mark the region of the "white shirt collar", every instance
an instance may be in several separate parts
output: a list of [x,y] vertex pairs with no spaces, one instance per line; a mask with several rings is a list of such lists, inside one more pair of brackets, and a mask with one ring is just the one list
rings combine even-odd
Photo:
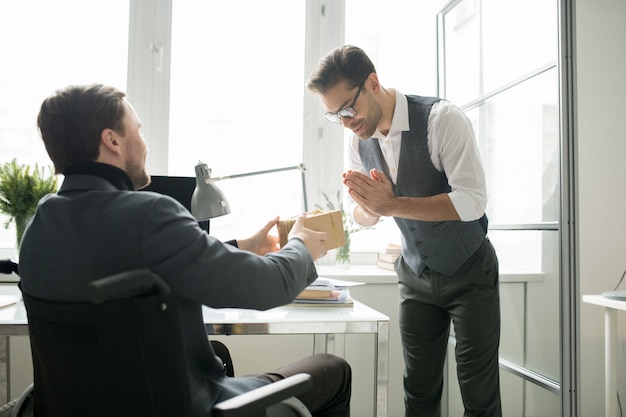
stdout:
[[[387,137],[396,135],[400,135],[402,131],[407,131],[411,128],[409,127],[408,104],[407,97],[397,90],[394,90],[396,95],[396,103],[389,132]],[[385,138],[385,136],[377,129],[373,136],[380,139]]]

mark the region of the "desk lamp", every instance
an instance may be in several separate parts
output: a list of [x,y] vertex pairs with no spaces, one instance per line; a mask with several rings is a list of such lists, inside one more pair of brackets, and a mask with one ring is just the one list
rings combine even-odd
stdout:
[[229,204],[221,190],[217,186],[215,182],[224,180],[271,173],[292,170],[300,170],[302,177],[303,203],[306,212],[308,209],[305,176],[306,169],[303,164],[281,168],[278,168],[219,177],[211,177],[211,171],[205,163],[200,161],[195,165],[196,181],[196,187],[193,193],[191,201],[191,212],[198,221],[207,221],[212,218],[231,213]]
[[191,200],[191,211],[194,217],[199,221],[207,221],[212,218],[219,217],[230,213],[231,211],[227,199],[220,189],[214,184],[211,175],[211,171],[205,163],[200,161],[195,165],[196,182],[196,186],[193,192]]

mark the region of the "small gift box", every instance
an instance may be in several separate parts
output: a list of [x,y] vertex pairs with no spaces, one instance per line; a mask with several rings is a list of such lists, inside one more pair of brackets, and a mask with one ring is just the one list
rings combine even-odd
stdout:
[[[327,250],[335,249],[344,245],[345,243],[342,214],[340,210],[331,211],[327,211],[319,210],[307,212],[304,224],[307,228],[317,231],[328,232],[328,239],[324,242]],[[281,247],[287,243],[289,233],[298,216],[279,221],[277,228]]]

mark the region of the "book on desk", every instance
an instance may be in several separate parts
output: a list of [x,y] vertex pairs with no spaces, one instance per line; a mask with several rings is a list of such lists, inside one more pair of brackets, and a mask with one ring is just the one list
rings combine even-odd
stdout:
[[363,283],[348,281],[337,280],[320,277],[302,291],[290,305],[295,306],[353,306],[353,300],[350,294],[349,287],[356,285],[362,285]]
[[388,270],[395,271],[395,262],[401,253],[401,246],[393,243],[389,243],[385,250],[377,254],[377,259],[376,264],[379,268]]

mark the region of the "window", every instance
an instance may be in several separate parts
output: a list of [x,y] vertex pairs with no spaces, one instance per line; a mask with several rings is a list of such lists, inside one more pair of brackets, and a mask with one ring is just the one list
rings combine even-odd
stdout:
[[[86,2],[79,0],[28,0],[22,1],[0,2],[0,38],[4,40],[0,70],[0,163],[5,163],[16,157],[18,163],[32,165],[36,163],[46,166],[51,164],[36,128],[36,118],[42,101],[55,90],[70,84],[99,82],[116,86],[122,89],[126,88],[129,1],[119,1],[97,0]],[[0,256],[14,257],[15,233],[13,225],[8,229],[3,228],[9,218],[0,214],[0,249],[4,249]]]
[[[500,2],[489,0],[465,0],[457,3],[442,15],[440,27],[442,44],[440,88],[442,96],[462,106],[472,121],[483,157],[488,183],[489,201],[487,211],[492,229],[528,229],[536,225],[539,230],[555,230],[559,211],[559,131],[557,54],[556,5],[539,1],[504,5]],[[492,238],[504,240],[498,247],[500,261],[506,266],[531,266],[536,271],[543,271],[541,234],[515,231],[507,233],[495,233]],[[527,25],[529,21],[533,22],[534,31],[522,31],[519,25]]]
[[[525,2],[499,2],[495,0],[462,0],[452,2],[439,14],[439,94],[460,106],[472,121],[486,171],[488,198],[489,236],[498,254],[501,274],[511,273],[511,280],[500,283],[502,333],[500,349],[500,364],[513,372],[502,377],[502,392],[522,392],[521,396],[509,402],[505,413],[524,415],[530,414],[555,415],[560,411],[559,383],[560,375],[560,323],[559,319],[560,247],[559,237],[561,160],[559,118],[559,72],[557,66],[558,29],[557,3],[537,0]],[[457,413],[453,400],[449,405],[452,413]]]
[[[214,177],[296,166],[303,162],[303,101],[305,77],[304,65],[305,3],[291,0],[211,2],[197,0],[172,3],[172,51],[170,96],[169,175],[194,175],[194,166],[200,160],[208,164]],[[248,236],[276,215],[288,217],[302,212],[302,187],[300,170],[287,171],[218,182],[230,202],[232,214],[211,220],[211,234],[222,239]],[[318,173],[314,167],[310,167],[309,175]]]

